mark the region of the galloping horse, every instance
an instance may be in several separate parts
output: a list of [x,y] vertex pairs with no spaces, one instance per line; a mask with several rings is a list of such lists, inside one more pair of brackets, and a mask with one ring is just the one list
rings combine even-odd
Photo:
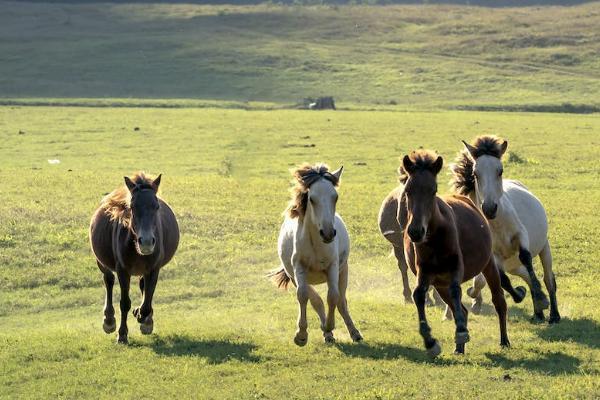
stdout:
[[[323,164],[312,166],[305,164],[294,171],[295,185],[292,191],[292,199],[285,213],[285,219],[281,227],[278,243],[278,251],[282,266],[270,274],[279,287],[286,288],[290,282],[296,286],[299,308],[298,329],[293,341],[299,346],[304,346],[308,340],[306,308],[309,300],[319,316],[325,342],[334,342],[335,308],[337,307],[345,322],[351,337],[355,342],[362,340],[362,336],[350,317],[346,297],[348,278],[349,237],[343,221],[335,211],[338,198],[337,190],[343,167],[333,172],[329,172],[329,168]],[[328,311],[326,316],[322,299],[311,285],[325,283],[329,284],[327,297]]]
[[437,195],[437,175],[443,167],[443,159],[432,152],[425,150],[417,150],[403,157],[402,171],[407,175],[405,188],[400,207],[406,209],[406,213],[401,213],[401,226],[405,226],[404,237],[404,247],[407,264],[417,277],[417,285],[413,293],[413,298],[418,312],[420,332],[428,353],[435,357],[442,351],[438,342],[431,334],[431,329],[427,323],[425,311],[425,298],[430,285],[434,286],[440,295],[452,310],[456,326],[455,339],[456,346],[455,353],[464,353],[465,344],[470,340],[467,325],[468,312],[461,302],[461,283],[483,272],[492,292],[492,300],[498,314],[500,327],[500,346],[510,346],[506,328],[507,307],[501,284],[500,274],[492,255],[492,242],[491,233],[485,218],[474,204],[467,197],[455,195],[442,198]]
[[133,314],[138,320],[142,334],[150,334],[153,330],[153,314],[152,301],[160,269],[171,260],[177,248],[179,240],[179,231],[176,219],[169,205],[157,196],[161,179],[160,175],[154,180],[139,172],[133,178],[125,177],[125,186],[118,188],[106,196],[92,218],[90,226],[90,243],[99,268],[103,275],[106,292],[104,311],[103,329],[107,333],[113,333],[116,328],[115,314],[112,297],[115,278],[113,272],[116,272],[121,290],[121,298],[120,302],[121,318],[118,334],[118,343],[128,343],[127,315],[131,306],[129,295],[131,275],[140,276],[139,285],[143,298],[141,306],[134,309]]
[[[453,174],[452,183],[456,192],[469,197],[480,207],[487,218],[493,235],[493,250],[498,266],[511,274],[521,276],[530,287],[534,306],[534,319],[544,320],[544,309],[548,308],[548,301],[533,270],[532,257],[539,256],[544,270],[544,282],[550,296],[550,314],[549,323],[556,323],[560,321],[556,296],[556,283],[552,267],[552,258],[548,236],[548,223],[543,205],[521,182],[503,179],[503,165],[501,159],[508,146],[508,142],[495,136],[482,136],[475,139],[472,145],[464,142],[465,148],[459,155],[452,168]],[[468,294],[475,299],[473,304],[476,310],[481,304],[481,290],[485,285],[485,281],[478,276],[474,281],[473,287],[468,289]]]

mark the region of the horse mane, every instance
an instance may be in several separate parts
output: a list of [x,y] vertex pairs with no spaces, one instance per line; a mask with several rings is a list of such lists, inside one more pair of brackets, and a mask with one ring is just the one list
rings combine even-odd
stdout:
[[465,149],[458,153],[454,163],[449,166],[452,173],[450,184],[453,191],[459,194],[466,196],[475,190],[475,179],[473,171],[474,163],[471,157],[466,149]]
[[450,183],[452,190],[461,195],[467,195],[475,190],[475,178],[473,172],[474,163],[472,157],[476,159],[484,155],[492,156],[501,159],[502,155],[502,149],[503,139],[493,135],[484,135],[476,138],[471,144],[475,149],[472,156],[467,149],[463,149],[457,156],[454,163],[450,165],[452,176]]
[[313,165],[315,166],[305,163],[292,171],[294,187],[291,190],[291,199],[288,206],[285,211],[284,214],[292,218],[302,217],[305,212],[308,200],[308,190],[312,184],[321,179],[325,179],[329,181],[336,187],[339,185],[339,179],[329,172],[329,168],[326,164],[320,163]]
[[[413,150],[408,156],[415,165],[415,170],[419,170],[423,171],[428,170],[432,170],[434,164],[438,157],[437,153],[433,151],[424,149]],[[398,169],[399,179],[400,184],[406,184],[409,176],[403,165],[401,164]]]
[[[131,220],[132,216],[131,209],[131,193],[124,183],[122,186],[114,190],[103,198],[101,202],[100,209],[103,210],[105,214],[109,216],[111,221],[116,221],[128,229],[131,225]],[[154,179],[146,174],[141,170],[130,178],[140,189],[144,189],[153,188],[152,183]]]

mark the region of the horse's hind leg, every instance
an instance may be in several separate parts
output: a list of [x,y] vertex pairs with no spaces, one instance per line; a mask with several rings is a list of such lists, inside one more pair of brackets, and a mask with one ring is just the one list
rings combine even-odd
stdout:
[[361,334],[354,324],[349,312],[347,303],[346,292],[348,280],[348,269],[347,264],[340,273],[339,286],[339,290],[340,296],[338,304],[338,309],[345,323],[351,337],[354,342],[359,342],[363,340],[363,338]]
[[481,311],[483,300],[481,290],[485,287],[486,283],[484,276],[482,274],[478,274],[477,276],[473,278],[472,283],[473,281],[472,287],[467,289],[467,295],[472,298],[471,311],[475,314],[479,314]]
[[425,304],[426,298],[429,287],[429,279],[421,274],[418,274],[417,279],[417,285],[413,292],[413,299],[417,309],[419,321],[419,331],[424,341],[425,348],[430,356],[435,357],[441,353],[441,347],[438,342],[431,334],[431,329],[426,319]]
[[408,267],[406,263],[403,247],[399,247],[393,246],[394,254],[397,260],[399,271],[400,269],[403,285],[403,289],[404,303],[408,304],[413,302],[412,295],[408,278]]
[[339,277],[340,265],[334,264],[329,267],[327,274],[328,293],[327,296],[328,310],[326,320],[324,336],[326,342],[331,343],[335,341],[333,334],[333,330],[335,327],[335,310],[338,304],[340,296],[339,291],[339,283],[340,275]]
[[152,302],[154,293],[158,279],[159,269],[157,268],[150,273],[145,275],[140,280],[140,288],[143,295],[143,299],[141,305],[133,310],[133,314],[137,319],[140,324],[140,330],[143,335],[151,334],[153,330],[153,313]]
[[507,306],[500,280],[500,274],[498,268],[493,260],[490,261],[483,271],[486,281],[490,288],[492,296],[492,302],[494,305],[499,318],[500,332],[500,345],[504,347],[509,347],[510,344],[507,333]]
[[106,268],[99,262],[97,261],[98,266],[103,275],[103,279],[105,288],[105,301],[104,310],[103,329],[107,334],[115,331],[116,327],[115,312],[113,304],[113,290],[115,279],[113,272]]
[[[436,288],[441,297],[447,305],[447,309],[452,317],[455,313],[455,303],[453,302],[448,288]],[[464,354],[465,347],[465,343],[456,343],[455,354]],[[468,323],[468,311],[461,302],[461,307],[463,312],[465,316],[465,325],[469,324]]]
[[549,323],[558,323],[561,318],[558,309],[556,294],[557,289],[555,277],[552,266],[552,257],[549,243],[547,241],[539,256],[544,270],[544,281],[550,297],[550,314]]
[[121,291],[120,308],[121,313],[121,317],[120,326],[118,332],[118,343],[127,344],[128,342],[128,337],[127,316],[129,311],[131,307],[131,301],[129,296],[130,282],[130,274],[120,266],[116,266],[117,274]]

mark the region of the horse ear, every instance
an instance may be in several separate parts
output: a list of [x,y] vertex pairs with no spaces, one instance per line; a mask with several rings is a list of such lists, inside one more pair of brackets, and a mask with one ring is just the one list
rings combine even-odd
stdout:
[[410,174],[413,172],[414,168],[414,164],[410,158],[409,155],[405,155],[403,158],[402,163],[403,161],[403,167],[405,171],[409,174]]
[[500,156],[502,157],[506,151],[508,146],[508,141],[506,140],[505,139],[501,146],[501,152]]
[[339,181],[341,177],[343,170],[344,167],[342,165],[340,168],[332,172],[331,174],[336,177],[337,180]]
[[159,174],[157,178],[152,182],[152,186],[155,191],[158,191],[161,180],[162,174]]
[[443,166],[443,158],[440,156],[438,156],[438,157],[434,163],[432,165],[433,171],[436,176],[441,170]]
[[125,176],[124,179],[126,185],[130,192],[131,192],[135,189],[136,185],[129,177]]
[[462,144],[463,143],[465,148],[474,160],[476,157],[475,158],[476,151],[477,149],[473,146],[467,143],[466,141],[462,140]]

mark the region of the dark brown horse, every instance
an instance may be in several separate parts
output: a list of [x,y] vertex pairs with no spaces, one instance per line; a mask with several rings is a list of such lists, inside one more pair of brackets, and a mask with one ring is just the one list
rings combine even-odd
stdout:
[[464,353],[464,348],[469,339],[467,324],[468,313],[461,301],[461,284],[482,272],[492,292],[492,301],[498,314],[500,324],[501,346],[510,346],[506,330],[506,320],[507,308],[501,284],[499,271],[492,255],[492,242],[491,233],[485,218],[473,203],[467,197],[456,195],[442,198],[437,196],[437,176],[443,165],[443,159],[432,152],[420,149],[404,157],[402,168],[408,177],[401,206],[405,211],[401,225],[406,227],[404,234],[404,245],[407,263],[417,278],[417,286],[412,295],[417,308],[421,335],[428,353],[435,357],[442,351],[438,341],[432,337],[425,313],[425,298],[430,285],[434,286],[442,298],[450,307],[453,313],[456,326],[455,340],[457,353]]
[[113,333],[116,328],[115,312],[113,306],[112,295],[115,278],[113,272],[117,274],[121,291],[121,298],[120,302],[121,318],[118,334],[118,343],[128,343],[127,315],[131,306],[129,295],[131,275],[140,276],[139,285],[143,298],[141,306],[134,309],[133,314],[138,320],[142,334],[150,334],[153,330],[153,316],[152,301],[160,269],[171,260],[177,248],[179,240],[179,230],[175,216],[168,204],[157,195],[161,179],[160,175],[154,180],[140,173],[131,178],[125,177],[125,186],[117,189],[105,197],[93,216],[90,225],[90,242],[100,270],[103,274],[106,293],[104,312],[103,328],[106,333]]

